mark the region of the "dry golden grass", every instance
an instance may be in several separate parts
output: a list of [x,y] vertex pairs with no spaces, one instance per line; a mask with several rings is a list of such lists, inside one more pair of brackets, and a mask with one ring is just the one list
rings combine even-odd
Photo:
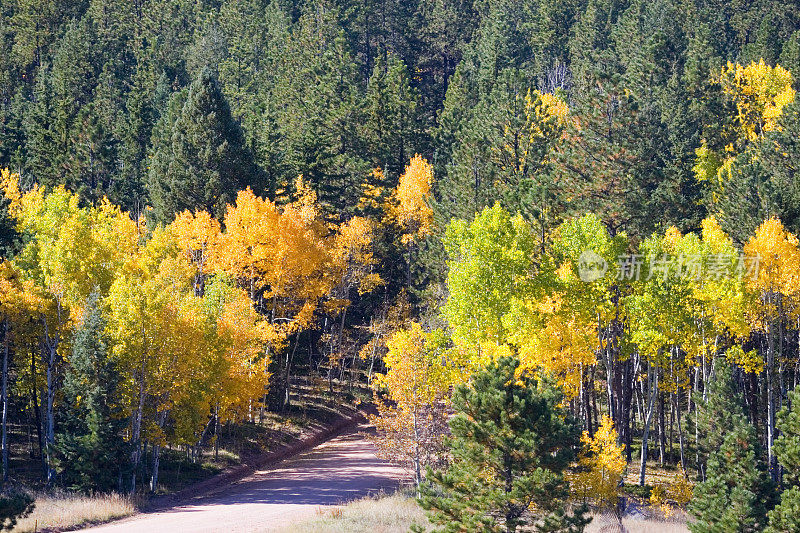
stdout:
[[[430,527],[423,511],[416,503],[414,499],[399,493],[394,495],[358,500],[342,507],[320,508],[317,512],[317,516],[285,529],[283,533],[406,533],[413,522]],[[670,517],[652,517],[640,519],[627,518],[623,519],[621,528],[613,516],[595,515],[592,522],[586,529],[586,533],[688,533],[685,514],[679,512]]]
[[136,511],[135,505],[130,498],[115,494],[91,496],[83,496],[68,494],[42,494],[37,496],[33,513],[29,516],[19,521],[14,531],[23,533],[46,530],[60,530],[73,529],[83,525],[103,522],[131,515]]
[[413,522],[423,525],[428,525],[424,513],[413,499],[399,493],[388,496],[368,498],[355,501],[344,506],[318,509],[316,517],[287,528],[285,533],[406,533]]
[[619,533],[623,532],[630,533],[688,533],[688,529],[685,518],[682,514],[676,514],[669,518],[652,517],[643,519],[622,518],[622,529],[615,517],[608,515],[594,515],[592,521],[586,529],[586,533]]

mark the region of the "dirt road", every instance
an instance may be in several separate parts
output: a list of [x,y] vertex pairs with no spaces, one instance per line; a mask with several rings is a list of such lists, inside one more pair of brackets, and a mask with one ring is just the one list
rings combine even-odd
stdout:
[[305,453],[242,480],[213,495],[164,511],[139,515],[122,521],[85,530],[94,533],[151,533],[172,532],[189,533],[212,532],[252,532],[275,531],[295,521],[314,515],[318,508],[337,505],[382,490],[389,490],[395,487],[405,472],[377,458],[371,443],[358,433],[365,429],[362,425]]

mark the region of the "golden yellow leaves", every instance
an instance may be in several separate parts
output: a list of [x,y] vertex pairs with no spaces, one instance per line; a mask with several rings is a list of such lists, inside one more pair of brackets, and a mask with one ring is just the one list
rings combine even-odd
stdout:
[[331,252],[332,262],[341,278],[341,282],[350,285],[356,286],[359,294],[366,294],[380,286],[383,282],[379,275],[371,270],[376,262],[373,253],[373,229],[371,221],[362,217],[354,217],[339,227],[339,232],[335,235],[333,248]]
[[401,239],[403,243],[407,244],[416,239],[430,234],[433,223],[433,212],[428,203],[431,194],[433,178],[433,170],[431,165],[419,155],[414,155],[402,176],[390,202],[389,213],[403,230],[404,234]]
[[[736,136],[740,145],[755,141],[766,133],[778,129],[778,120],[782,113],[784,107],[794,101],[793,77],[790,72],[779,65],[771,67],[762,60],[744,66],[729,62],[712,80],[721,84],[723,93],[731,98],[738,111],[735,118],[738,128]],[[700,147],[696,149],[696,163],[692,169],[699,182],[713,180],[712,184],[717,187],[722,187],[731,177],[737,155],[734,143],[730,143],[718,152],[711,149],[704,138]],[[720,191],[714,191],[712,195],[718,195]]]
[[757,276],[746,276],[746,285],[751,294],[748,318],[754,329],[769,330],[772,323],[783,314],[793,317],[800,315],[800,250],[797,237],[786,230],[778,219],[772,218],[762,224],[744,247],[745,255],[756,258],[757,267]]
[[771,67],[762,60],[744,67],[738,64],[729,63],[722,69],[719,79],[725,93],[733,98],[737,108],[737,121],[745,138],[752,142],[765,132],[774,130],[784,107],[794,101],[796,91],[792,88],[793,80],[791,73],[779,65]]
[[594,436],[590,436],[588,432],[584,432],[582,438],[583,449],[578,462],[578,471],[567,475],[573,494],[584,501],[591,500],[599,507],[612,507],[616,505],[619,492],[619,486],[627,466],[624,454],[624,445],[617,445],[617,433],[613,426],[613,421],[609,416],[603,415],[601,424]]
[[181,252],[189,262],[194,264],[199,274],[209,274],[209,254],[213,253],[219,244],[220,234],[220,225],[218,221],[212,218],[208,212],[202,211],[193,214],[188,211],[178,214],[169,227],[175,242]]
[[391,399],[401,408],[412,408],[431,403],[443,397],[453,384],[454,368],[447,364],[446,338],[443,332],[437,330],[427,334],[418,323],[412,322],[409,328],[395,332],[386,343],[389,352],[384,356],[384,363],[387,368],[386,374],[376,376],[375,386],[379,388],[385,387],[389,392]]
[[[234,205],[228,206],[224,225],[205,211],[179,213],[169,226],[146,229],[143,220],[136,220],[105,199],[97,206],[82,206],[77,196],[60,187],[50,191],[37,187],[22,192],[18,176],[4,169],[0,178],[19,228],[32,236],[13,263],[0,263],[0,284],[5,314],[26,310],[26,322],[49,327],[60,336],[59,352],[66,359],[71,319],[80,320],[83,303],[94,288],[99,288],[111,353],[123,376],[124,407],[131,413],[141,409],[142,396],[158,412],[172,411],[182,438],[190,444],[198,424],[204,425],[212,407],[222,420],[246,415],[248,409],[266,390],[270,357],[285,344],[287,336],[310,324],[323,301],[328,311],[336,313],[348,305],[350,287],[365,293],[381,282],[372,271],[372,226],[366,219],[354,218],[339,226],[331,226],[322,217],[315,193],[299,178],[295,185],[295,201],[282,207],[257,196],[248,189],[240,192]],[[143,424],[158,434],[157,422],[144,420]]]
[[764,368],[765,364],[763,359],[758,354],[757,350],[752,350],[745,352],[741,346],[737,344],[728,349],[726,353],[726,356],[729,361],[739,366],[747,373],[759,374]]
[[691,499],[693,494],[694,484],[688,480],[685,474],[681,472],[673,475],[668,481],[659,483],[654,486],[651,491],[650,500],[650,504],[660,506],[663,513],[668,517],[678,509],[684,509]]
[[780,221],[774,217],[761,224],[744,248],[744,253],[749,256],[758,258],[758,275],[756,279],[748,279],[751,288],[763,291],[776,291],[786,295],[796,294],[800,288],[800,251],[797,237],[786,230]]
[[562,125],[566,123],[569,112],[569,107],[565,100],[556,95],[549,93],[536,91],[541,101],[541,105],[537,109],[537,114],[541,116],[546,115],[555,118],[559,125]]
[[529,337],[518,349],[522,367],[543,371],[546,375],[555,377],[567,400],[574,398],[579,394],[582,384],[583,371],[589,368],[595,363],[596,357],[595,353],[597,346],[596,325],[585,322],[581,317],[556,311],[547,318],[545,327]]

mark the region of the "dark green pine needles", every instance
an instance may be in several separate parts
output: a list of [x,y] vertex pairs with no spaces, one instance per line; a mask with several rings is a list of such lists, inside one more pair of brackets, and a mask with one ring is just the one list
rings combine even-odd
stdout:
[[583,517],[586,508],[580,508],[573,514],[564,513],[564,502],[569,492],[561,474],[573,458],[579,435],[578,427],[558,407],[560,396],[550,388],[540,389],[538,383],[526,373],[517,376],[519,361],[512,358],[501,358],[476,375],[469,386],[461,386],[454,392],[453,403],[456,414],[451,421],[452,436],[447,442],[451,456],[450,466],[443,471],[429,471],[421,499],[422,506],[429,511],[430,518],[446,532],[467,531],[512,532],[523,526],[538,524],[540,531],[582,531],[589,520]]

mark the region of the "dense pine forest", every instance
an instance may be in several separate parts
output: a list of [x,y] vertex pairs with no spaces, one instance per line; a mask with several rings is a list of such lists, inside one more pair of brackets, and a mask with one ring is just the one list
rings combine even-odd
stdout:
[[448,531],[512,531],[535,524],[543,531],[581,531],[591,510],[617,509],[631,498],[690,513],[692,531],[800,531],[800,388],[800,280],[800,3],[783,0],[360,0],[0,0],[0,255],[0,336],[2,340],[2,470],[6,496],[21,512],[30,504],[23,485],[81,491],[158,492],[160,454],[179,450],[191,463],[202,459],[232,427],[261,426],[270,413],[289,413],[311,393],[376,404],[377,447],[412,471],[420,504]]

